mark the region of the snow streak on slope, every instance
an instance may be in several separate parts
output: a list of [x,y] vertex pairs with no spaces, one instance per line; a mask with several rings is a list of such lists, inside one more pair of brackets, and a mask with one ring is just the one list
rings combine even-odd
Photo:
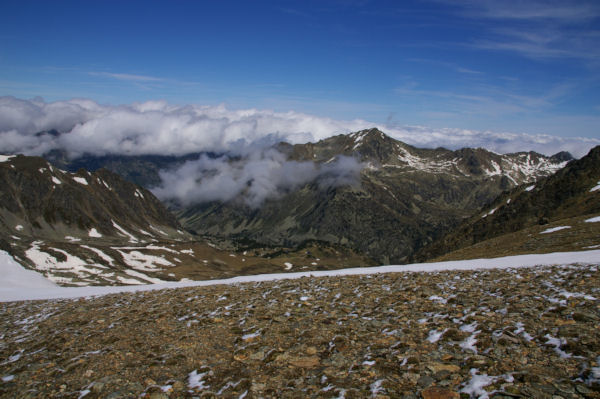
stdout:
[[335,270],[243,276],[228,279],[157,284],[133,286],[85,287],[61,287],[55,286],[36,273],[23,268],[7,253],[0,250],[0,272],[3,276],[0,286],[0,301],[9,301],[64,298],[74,298],[124,292],[155,290],[159,289],[214,285],[302,278],[303,277],[318,277],[348,275],[365,275],[381,273],[416,272],[432,272],[448,270],[504,269],[526,267],[581,263],[600,263],[600,250],[511,256],[491,259],[481,259],[405,265],[396,265]]

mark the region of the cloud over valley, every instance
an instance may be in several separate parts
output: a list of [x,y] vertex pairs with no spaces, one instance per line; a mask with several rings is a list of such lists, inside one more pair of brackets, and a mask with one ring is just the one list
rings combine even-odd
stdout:
[[257,206],[269,197],[278,196],[312,182],[328,187],[356,183],[362,165],[353,158],[339,158],[328,164],[291,161],[272,147],[281,140],[293,144],[317,141],[338,134],[345,134],[367,128],[377,127],[392,137],[418,147],[445,147],[451,149],[466,147],[481,147],[500,153],[532,150],[550,155],[559,151],[569,151],[578,158],[600,142],[597,138],[568,138],[539,134],[510,133],[473,131],[454,128],[433,129],[426,127],[377,124],[362,120],[343,121],[290,111],[286,112],[252,109],[231,110],[225,106],[173,105],[163,101],[154,101],[124,105],[103,105],[87,99],[75,99],[67,101],[47,102],[40,99],[24,100],[11,97],[0,97],[0,153],[21,153],[29,155],[42,155],[53,149],[65,150],[72,159],[84,154],[99,155],[113,154],[118,155],[183,155],[193,153],[204,153],[197,160],[189,161],[176,170],[165,170],[160,173],[164,184],[154,190],[160,198],[175,198],[185,204],[204,201],[221,200],[226,201],[241,196],[248,205]]
[[265,148],[253,151],[241,157],[228,155],[213,157],[203,153],[198,160],[187,162],[177,169],[161,172],[162,186],[153,189],[154,194],[165,200],[176,200],[183,205],[213,201],[229,201],[239,197],[249,206],[254,208],[260,206],[267,198],[278,198],[286,193],[297,189],[308,183],[315,182],[323,189],[345,185],[355,185],[359,183],[360,172],[364,166],[354,158],[341,156],[329,163],[319,164],[309,161],[291,161],[281,152],[273,148]]

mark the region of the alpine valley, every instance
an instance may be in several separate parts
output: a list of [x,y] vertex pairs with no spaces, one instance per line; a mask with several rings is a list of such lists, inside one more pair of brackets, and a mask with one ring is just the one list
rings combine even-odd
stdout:
[[[208,279],[247,274],[330,269],[427,260],[465,246],[463,241],[444,237],[460,225],[465,238],[464,223],[491,211],[499,201],[506,201],[536,184],[540,187],[559,170],[564,174],[573,163],[570,154],[562,152],[549,157],[533,152],[498,154],[482,149],[420,149],[396,140],[374,128],[345,135],[338,135],[315,143],[295,144],[279,143],[270,148],[289,162],[315,165],[320,171],[341,160],[351,159],[359,168],[340,183],[325,184],[332,174],[323,173],[255,204],[245,201],[243,192],[230,199],[189,202],[169,201],[162,203],[153,195],[164,183],[165,171],[172,171],[205,157],[243,163],[248,155],[208,154],[127,156],[123,155],[85,155],[72,159],[65,151],[53,150],[42,157],[4,156],[0,168],[4,184],[0,189],[1,246],[25,266],[38,270],[57,283],[68,285],[104,285],[135,284],[186,279]],[[577,216],[600,211],[594,207],[576,205],[568,215]],[[582,191],[597,178],[587,176]]]

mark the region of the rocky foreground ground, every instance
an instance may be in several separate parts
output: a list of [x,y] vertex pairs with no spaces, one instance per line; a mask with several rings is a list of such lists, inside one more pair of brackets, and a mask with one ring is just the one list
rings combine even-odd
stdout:
[[0,398],[169,398],[206,397],[245,398],[311,397],[362,398],[449,398],[472,397],[517,398],[600,398],[600,280],[597,265],[572,265],[522,269],[426,273],[404,273],[303,279],[122,294],[87,299],[0,303]]

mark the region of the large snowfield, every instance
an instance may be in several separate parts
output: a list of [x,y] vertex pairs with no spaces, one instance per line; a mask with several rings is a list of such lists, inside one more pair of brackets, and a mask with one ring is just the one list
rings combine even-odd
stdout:
[[249,282],[270,281],[284,279],[294,279],[312,276],[316,277],[350,275],[363,275],[381,273],[412,272],[432,272],[450,270],[502,269],[581,263],[589,264],[593,263],[600,264],[600,250],[523,255],[486,259],[415,264],[343,269],[339,270],[268,274],[242,276],[226,279],[199,281],[187,281],[146,285],[120,286],[60,287],[49,281],[39,273],[24,268],[19,264],[6,252],[0,250],[0,272],[2,276],[0,283],[0,302],[27,300],[34,300],[70,298],[104,295],[113,293],[156,290],[160,289],[242,283]]

